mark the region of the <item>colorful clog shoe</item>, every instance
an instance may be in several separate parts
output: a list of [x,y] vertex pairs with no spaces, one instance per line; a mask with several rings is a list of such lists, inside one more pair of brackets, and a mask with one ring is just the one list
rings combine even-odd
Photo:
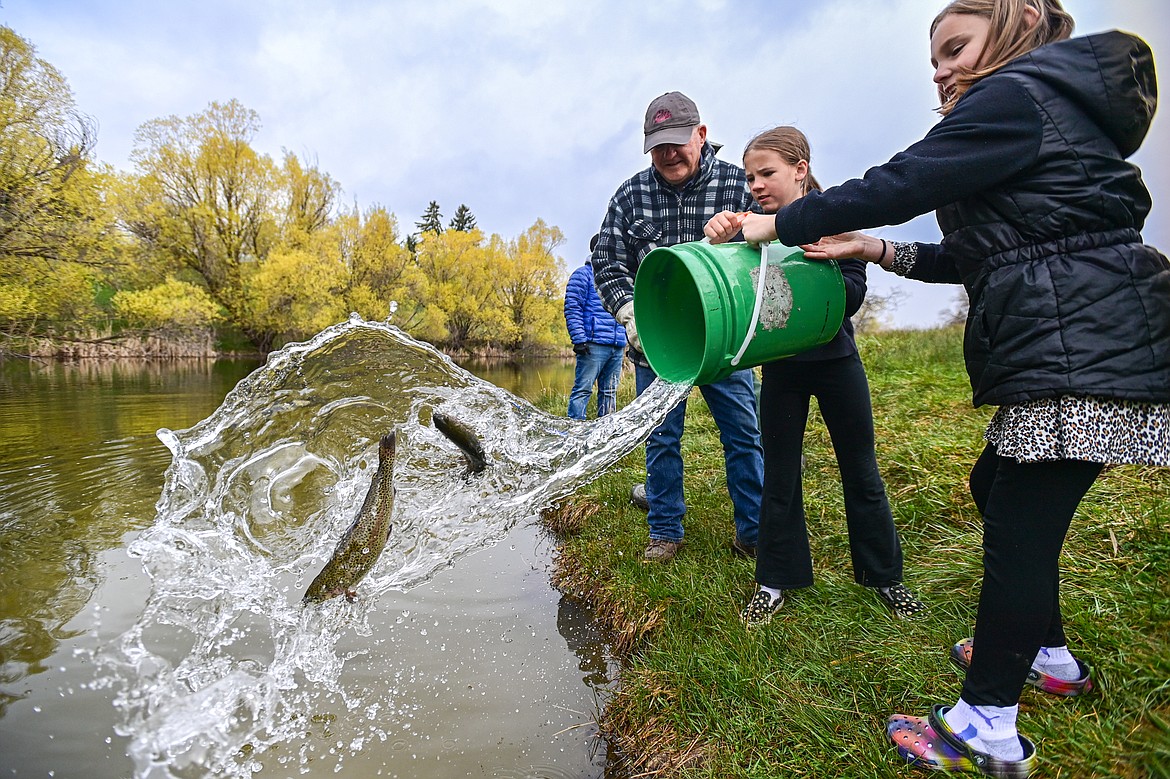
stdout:
[[898,715],[891,716],[887,724],[887,733],[898,749],[900,755],[910,763],[919,767],[948,772],[973,772],[999,779],[1027,779],[1035,766],[1035,747],[1029,740],[1019,737],[1025,756],[1020,760],[1012,761],[1000,759],[973,749],[954,734],[943,719],[948,707],[936,704],[927,718]]
[[[1043,672],[1035,668],[1030,668],[1025,682],[1046,693],[1064,697],[1073,697],[1089,692],[1093,689],[1092,668],[1075,657],[1081,676],[1076,680],[1063,680]],[[969,670],[973,648],[973,638],[966,638],[951,647],[950,660],[963,671]]]
[[933,770],[954,771],[965,770],[966,761],[961,754],[947,745],[931,727],[927,718],[896,714],[887,719],[887,734],[896,746],[901,757],[911,764],[919,767]]

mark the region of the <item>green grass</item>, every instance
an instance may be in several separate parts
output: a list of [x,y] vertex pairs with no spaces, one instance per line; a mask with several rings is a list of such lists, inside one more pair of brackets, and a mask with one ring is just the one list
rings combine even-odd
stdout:
[[[828,435],[814,407],[806,440],[805,493],[817,583],[792,595],[769,626],[748,631],[737,616],[753,590],[754,563],[731,555],[732,520],[717,432],[697,392],[689,404],[684,448],[688,510],[685,547],[666,565],[641,563],[647,532],[643,513],[628,503],[628,489],[645,475],[641,447],[549,516],[561,539],[556,581],[563,590],[590,603],[611,629],[621,664],[621,684],[606,703],[601,726],[632,775],[695,777],[889,777],[923,775],[901,761],[883,731],[890,713],[924,714],[932,703],[954,703],[962,678],[946,661],[949,645],[972,633],[981,576],[980,520],[967,491],[967,473],[983,445],[982,433],[992,409],[973,410],[961,355],[961,332],[952,330],[884,333],[861,342],[873,394],[878,455],[905,550],[905,581],[930,605],[930,615],[918,621],[895,621],[870,592],[853,584],[839,481]],[[1037,742],[1041,775],[1055,777],[1169,777],[1170,762],[1170,470],[1127,466],[1107,469],[1081,505],[1063,551],[1062,610],[1074,651],[1097,667],[1098,691],[1078,699],[1057,699],[1028,688],[1021,697],[1020,732]],[[632,379],[624,376],[619,406],[632,400]],[[564,397],[542,399],[548,409],[564,409]]]

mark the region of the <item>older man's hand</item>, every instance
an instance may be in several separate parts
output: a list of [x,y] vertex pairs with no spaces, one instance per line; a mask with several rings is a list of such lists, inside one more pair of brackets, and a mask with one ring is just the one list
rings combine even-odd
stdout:
[[644,353],[641,342],[636,329],[634,317],[634,306],[632,300],[623,305],[616,313],[615,318],[624,327],[629,345],[637,351]]

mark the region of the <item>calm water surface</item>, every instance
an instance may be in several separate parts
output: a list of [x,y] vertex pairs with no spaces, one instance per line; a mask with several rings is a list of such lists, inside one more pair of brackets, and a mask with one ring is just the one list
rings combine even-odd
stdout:
[[[127,755],[129,736],[120,734],[116,699],[125,692],[105,674],[96,658],[140,617],[152,587],[142,562],[126,550],[153,521],[171,454],[155,436],[158,429],[184,430],[207,417],[237,383],[260,364],[247,361],[53,363],[10,361],[0,363],[0,652],[0,776],[119,777],[169,774],[136,766]],[[381,592],[365,617],[370,634],[348,636],[346,673],[359,685],[393,687],[391,699],[354,712],[340,700],[315,712],[307,744],[280,745],[257,755],[251,769],[258,775],[597,777],[605,775],[605,755],[593,724],[598,701],[614,671],[587,614],[548,585],[551,542],[529,522],[514,526],[502,541],[460,558],[413,590]],[[523,397],[569,392],[573,362],[555,360],[526,365],[464,364],[476,374]],[[173,763],[165,767],[176,776],[202,776],[196,751],[185,765]],[[347,727],[352,719],[377,721],[376,729]]]

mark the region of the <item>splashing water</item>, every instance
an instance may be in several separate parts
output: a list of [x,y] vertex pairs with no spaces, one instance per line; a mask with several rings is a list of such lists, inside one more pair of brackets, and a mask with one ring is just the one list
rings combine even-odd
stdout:
[[[151,593],[138,621],[96,659],[121,688],[116,699],[137,777],[252,776],[260,753],[299,751],[301,766],[314,758],[305,752],[305,736],[337,700],[350,712],[375,707],[393,711],[409,704],[386,699],[393,690],[349,689],[342,675],[346,661],[377,650],[339,651],[342,637],[371,635],[368,617],[380,594],[416,586],[467,552],[500,539],[519,521],[535,519],[541,510],[580,487],[637,446],[691,388],[659,381],[623,410],[588,423],[552,416],[459,368],[449,358],[392,326],[353,317],[303,343],[288,345],[235,387],[212,415],[188,430],[157,433],[173,454],[153,524],[130,547],[152,579]],[[301,595],[353,518],[376,465],[378,438],[394,427],[399,433],[393,530],[379,561],[359,586],[355,604],[339,599],[303,609]],[[432,410],[457,418],[480,434],[492,466],[469,478],[461,453],[429,424]]]

